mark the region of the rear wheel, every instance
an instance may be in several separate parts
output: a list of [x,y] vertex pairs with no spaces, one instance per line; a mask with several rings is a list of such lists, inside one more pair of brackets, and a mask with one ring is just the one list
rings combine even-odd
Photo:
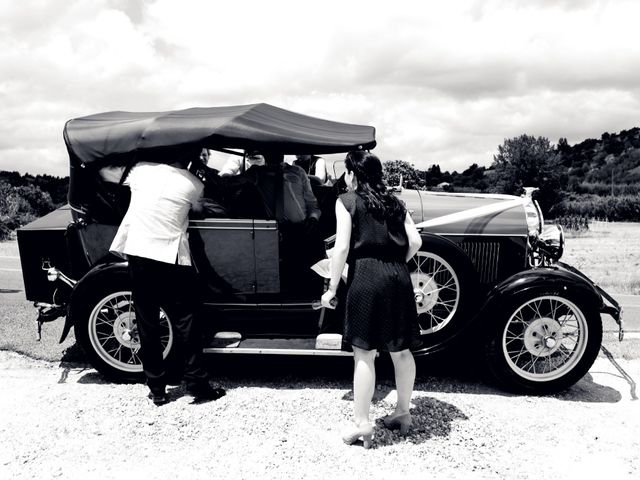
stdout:
[[[142,364],[139,353],[140,343],[131,292],[129,278],[127,272],[111,272],[95,278],[85,291],[87,292],[77,305],[73,305],[74,332],[78,342],[86,353],[92,365],[100,372],[110,379],[118,381],[138,381],[144,379]],[[163,356],[167,357],[173,345],[173,332],[167,315],[162,309],[161,317]]]
[[498,382],[509,389],[520,392],[545,394],[558,392],[571,386],[586,374],[597,356],[602,340],[602,326],[598,312],[585,303],[583,299],[568,297],[563,290],[528,292],[517,295],[497,313],[486,349],[489,370]]

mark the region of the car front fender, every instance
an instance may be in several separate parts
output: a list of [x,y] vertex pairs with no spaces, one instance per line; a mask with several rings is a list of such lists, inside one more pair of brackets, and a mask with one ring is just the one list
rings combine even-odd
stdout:
[[72,291],[70,296],[68,312],[65,319],[65,323],[59,343],[64,341],[75,322],[73,315],[73,307],[74,303],[80,301],[97,278],[117,272],[124,272],[128,274],[128,262],[124,261],[119,262],[103,263],[95,266],[84,276],[77,282]]
[[574,268],[562,263],[549,267],[539,267],[519,272],[504,280],[492,289],[479,313],[480,316],[489,317],[491,313],[503,303],[505,299],[534,290],[538,294],[547,290],[551,292],[564,291],[569,298],[579,298],[589,306],[599,312],[607,312],[600,289],[589,279]]

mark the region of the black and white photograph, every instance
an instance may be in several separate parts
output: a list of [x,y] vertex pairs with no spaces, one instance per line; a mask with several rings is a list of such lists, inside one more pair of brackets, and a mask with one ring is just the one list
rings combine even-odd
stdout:
[[640,477],[640,99],[640,3],[632,0],[293,1],[121,0],[0,0],[0,478],[13,479],[455,479],[634,479]]

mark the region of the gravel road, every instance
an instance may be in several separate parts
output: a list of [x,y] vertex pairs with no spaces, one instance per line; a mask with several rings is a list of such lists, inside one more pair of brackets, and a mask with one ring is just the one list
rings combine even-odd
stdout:
[[640,378],[640,359],[616,360],[629,377],[625,379],[611,361],[601,356],[586,377],[563,394],[546,397],[512,396],[484,384],[472,374],[434,373],[428,364],[421,364],[413,404],[415,427],[406,439],[384,429],[379,418],[390,411],[394,402],[393,384],[385,370],[380,376],[373,412],[376,423],[374,449],[343,445],[339,434],[351,415],[350,359],[338,359],[334,362],[284,359],[225,360],[213,366],[228,394],[216,402],[197,404],[178,387],[170,387],[171,403],[157,409],[147,398],[144,384],[111,384],[87,366],[33,360],[12,352],[0,351],[0,381],[3,387],[0,397],[0,478],[82,478],[119,479],[134,476],[147,479],[274,478],[489,478],[550,479],[593,478],[597,474],[611,478],[637,478],[640,473],[640,407],[633,379]]

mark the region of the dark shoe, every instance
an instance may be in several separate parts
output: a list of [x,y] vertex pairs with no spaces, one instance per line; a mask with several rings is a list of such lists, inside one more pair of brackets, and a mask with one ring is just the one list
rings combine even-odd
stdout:
[[205,383],[188,386],[186,390],[188,394],[193,396],[195,402],[214,401],[222,397],[226,394],[225,390],[221,388],[212,388],[207,381]]
[[383,417],[382,421],[385,426],[390,429],[400,429],[400,434],[405,435],[407,434],[412,424],[412,417],[410,413],[406,413],[402,414],[393,414]]
[[169,401],[167,394],[163,391],[158,391],[156,392],[151,392],[148,394],[148,398],[150,398],[156,406],[161,406],[168,403]]

